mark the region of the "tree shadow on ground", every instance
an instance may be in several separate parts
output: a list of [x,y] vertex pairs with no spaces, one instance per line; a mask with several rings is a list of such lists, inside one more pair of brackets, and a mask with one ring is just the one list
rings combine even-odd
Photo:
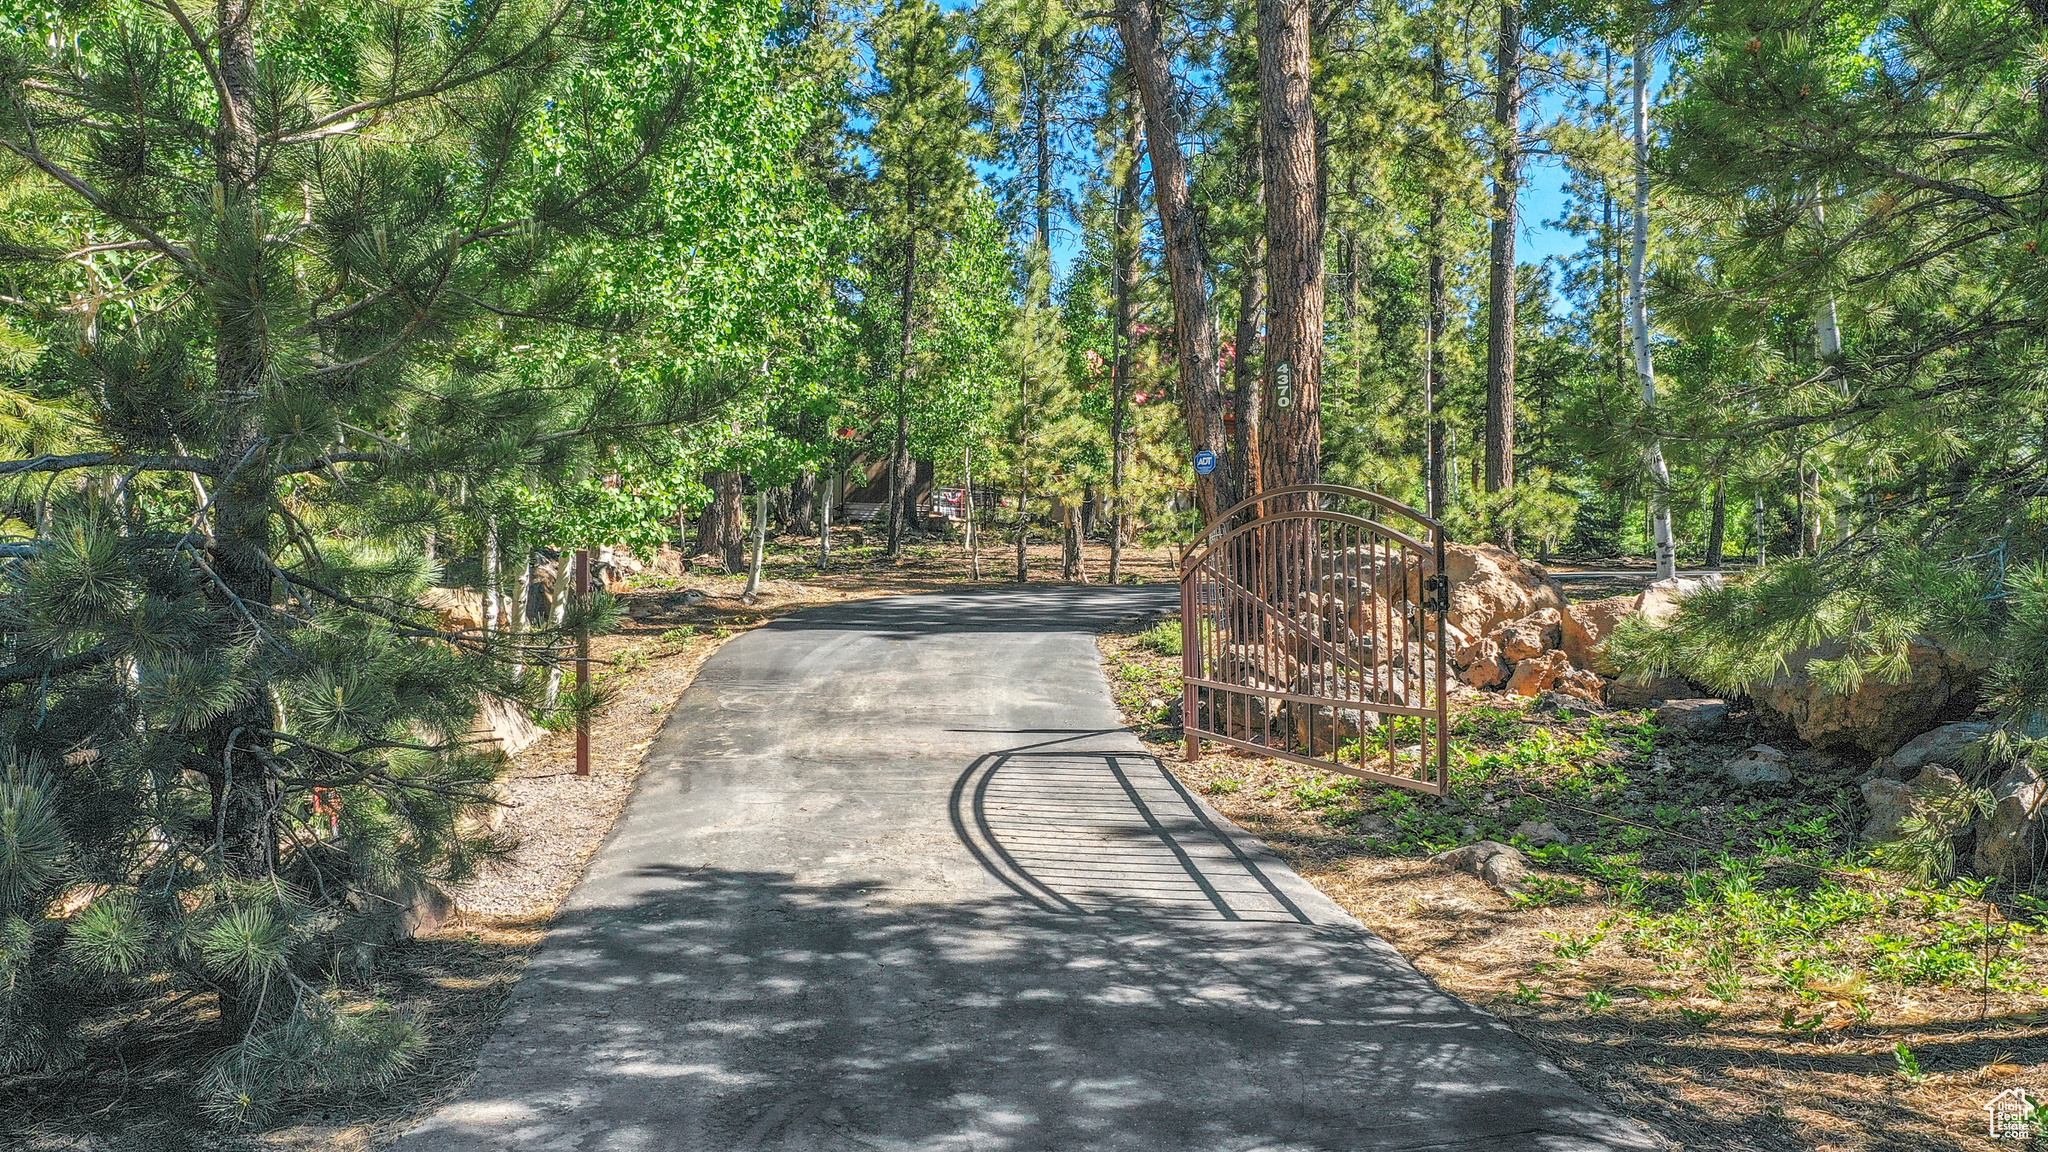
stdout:
[[827,1150],[1052,1150],[1583,1149],[1651,1147],[1485,1014],[1440,993],[1388,946],[1332,909],[1254,842],[1226,830],[1145,753],[1067,751],[1036,745],[989,754],[969,765],[952,789],[953,830],[1000,884],[937,896],[929,883],[877,877],[807,885],[782,872],[649,863],[637,869],[602,902],[567,908],[528,973],[469,1093],[407,1138],[405,1152],[534,1147]]

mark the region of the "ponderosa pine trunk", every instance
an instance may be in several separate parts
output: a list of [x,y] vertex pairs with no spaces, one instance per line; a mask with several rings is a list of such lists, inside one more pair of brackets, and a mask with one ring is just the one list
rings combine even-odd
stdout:
[[1177,87],[1161,40],[1159,18],[1151,0],[1118,0],[1115,10],[1119,32],[1144,113],[1146,141],[1152,165],[1154,199],[1160,223],[1174,317],[1175,351],[1181,386],[1181,406],[1193,449],[1214,452],[1220,466],[1207,477],[1194,476],[1196,502],[1206,522],[1236,502],[1240,479],[1231,473],[1217,350],[1216,323],[1209,294],[1207,259],[1180,141],[1181,123]]
[[745,542],[742,508],[742,478],[738,471],[720,471],[708,477],[713,494],[700,521],[698,549],[718,556],[728,573],[739,574],[745,562]]
[[1486,381],[1484,463],[1486,492],[1501,492],[1515,486],[1516,313],[1518,301],[1517,232],[1519,222],[1518,197],[1523,156],[1520,135],[1523,104],[1522,50],[1522,6],[1519,0],[1506,0],[1501,4],[1495,59],[1496,81],[1494,108],[1495,158],[1488,297],[1488,351]]
[[[1439,415],[1438,393],[1443,377],[1443,355],[1441,345],[1447,322],[1446,259],[1444,249],[1446,199],[1440,183],[1432,186],[1428,221],[1427,252],[1427,295],[1425,321],[1425,351],[1422,368],[1425,426],[1425,464],[1426,510],[1431,518],[1440,521],[1444,514],[1447,482],[1443,423]],[[1445,103],[1448,82],[1440,44],[1431,44],[1432,87],[1437,107]]]
[[1113,507],[1109,581],[1114,586],[1121,578],[1123,548],[1129,526],[1125,487],[1128,479],[1129,431],[1131,307],[1138,276],[1139,247],[1135,233],[1140,200],[1140,150],[1143,146],[1142,126],[1136,109],[1132,109],[1125,130],[1124,146],[1125,164],[1115,204],[1113,250],[1114,306],[1112,326],[1111,497]]
[[1260,432],[1262,425],[1262,352],[1260,335],[1265,309],[1263,236],[1248,237],[1239,283],[1239,314],[1234,337],[1233,391],[1234,447],[1245,482],[1239,499],[1249,498],[1264,488]]
[[1324,219],[1317,128],[1311,93],[1313,68],[1309,0],[1258,0],[1259,122],[1265,213],[1265,261],[1267,292],[1263,410],[1260,437],[1261,490],[1320,481],[1320,399],[1324,353]]

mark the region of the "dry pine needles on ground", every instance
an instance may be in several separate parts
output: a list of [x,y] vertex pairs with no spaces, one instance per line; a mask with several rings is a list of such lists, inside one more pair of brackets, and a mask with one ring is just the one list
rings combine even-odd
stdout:
[[[1106,674],[1130,722],[1177,777],[1277,850],[1312,883],[1394,945],[1443,988],[1491,1010],[1603,1097],[1687,1148],[1880,1152],[2013,1147],[1988,1135],[1985,1103],[2015,1085],[2048,1097],[2048,933],[2018,922],[2021,913],[1942,894],[1886,896],[1904,885],[1863,868],[1816,879],[1796,854],[1755,853],[1753,841],[1773,842],[1772,820],[1830,841],[1843,831],[1796,796],[1664,806],[1641,788],[1653,739],[1674,778],[1743,746],[1744,734],[1722,746],[1679,746],[1638,722],[1526,716],[1498,695],[1456,694],[1457,733],[1471,762],[1448,805],[1248,754],[1214,749],[1193,765],[1180,755],[1176,638],[1136,619],[1101,639]],[[1637,868],[1694,856],[1679,880],[1723,886],[1709,895],[1730,924],[1798,912],[1840,970],[1800,969],[1783,979],[1741,959],[1740,944],[1632,906],[1574,862],[1600,859],[1561,845],[1532,853],[1560,865],[1519,900],[1426,860],[1430,852],[1530,817],[1564,825],[1576,840],[1638,845]],[[1931,967],[1970,960],[1974,946],[1943,948],[1944,940],[1984,938],[2000,988],[1945,985]],[[1684,822],[1686,833],[1658,834],[1665,820]],[[1907,974],[1890,983],[1870,973]]]

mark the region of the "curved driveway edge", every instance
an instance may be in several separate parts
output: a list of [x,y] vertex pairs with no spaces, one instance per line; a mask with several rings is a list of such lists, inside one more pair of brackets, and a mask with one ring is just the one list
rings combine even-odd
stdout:
[[1662,1146],[1639,1126],[1613,1115],[1492,1017],[1447,995],[1259,844],[1180,786],[1121,725],[1100,673],[1093,634],[1119,618],[1177,604],[1175,589],[1051,586],[896,597],[805,611],[732,640],[706,664],[661,731],[634,797],[554,922],[466,1091],[399,1142],[402,1152],[571,1149],[610,1152],[1093,1152],[1285,1152],[1653,1149]]

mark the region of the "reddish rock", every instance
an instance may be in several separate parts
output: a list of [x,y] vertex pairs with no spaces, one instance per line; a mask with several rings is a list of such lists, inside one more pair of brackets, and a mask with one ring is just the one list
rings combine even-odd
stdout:
[[1534,613],[1504,625],[1497,634],[1503,657],[1508,661],[1518,663],[1562,647],[1561,612],[1553,608],[1544,608]]
[[1580,668],[1612,675],[1616,670],[1604,656],[1605,641],[1619,623],[1637,612],[1643,600],[1642,594],[1628,594],[1571,604],[1562,617],[1562,648]]
[[1487,636],[1497,625],[1525,617],[1545,607],[1563,611],[1567,604],[1562,588],[1544,569],[1494,545],[1447,545],[1447,574],[1451,582],[1449,622],[1471,636]]
[[1460,655],[1460,660],[1465,666],[1459,678],[1465,683],[1477,688],[1487,689],[1499,687],[1508,681],[1510,674],[1509,666],[1501,659],[1498,643],[1490,639],[1484,639],[1476,642]]
[[1507,685],[1507,691],[1512,694],[1533,698],[1552,690],[1567,691],[1577,695],[1580,690],[1572,675],[1576,670],[1563,652],[1553,650],[1536,657],[1516,663]]

